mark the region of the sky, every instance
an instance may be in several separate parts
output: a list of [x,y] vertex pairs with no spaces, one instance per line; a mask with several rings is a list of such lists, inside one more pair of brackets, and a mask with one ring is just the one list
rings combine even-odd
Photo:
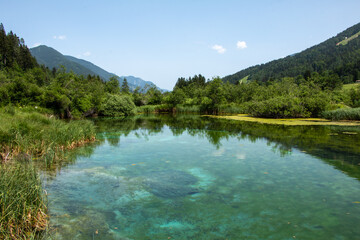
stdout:
[[0,19],[7,32],[11,30],[24,40],[29,48],[40,45],[46,45],[55,49],[65,55],[69,55],[89,61],[112,73],[122,76],[132,75],[153,82],[161,88],[171,90],[179,77],[189,77],[200,73],[208,79],[218,76],[223,77],[237,72],[251,66],[264,63],[296,53],[319,43],[360,22],[360,0],[254,0],[250,1],[234,0],[162,0],[104,0],[100,1],[88,0],[64,0],[60,1],[48,0],[0,0]]

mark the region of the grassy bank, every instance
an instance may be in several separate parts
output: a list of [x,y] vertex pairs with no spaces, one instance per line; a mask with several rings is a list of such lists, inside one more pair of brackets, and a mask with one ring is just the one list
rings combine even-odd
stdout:
[[331,111],[326,111],[322,113],[322,116],[327,119],[334,120],[360,120],[360,108],[341,108],[343,109],[339,109]]
[[63,150],[70,149],[89,141],[93,140],[95,135],[95,129],[92,122],[83,120],[67,122],[56,119],[51,116],[49,117],[36,112],[24,112],[18,109],[12,108],[5,108],[0,110],[0,162],[6,162],[12,159],[17,160],[28,160],[32,158],[41,158],[49,164],[56,160],[60,157]]
[[74,148],[95,139],[95,129],[94,124],[90,121],[83,120],[67,122],[56,119],[52,116],[48,116],[35,112],[26,111],[9,106],[0,110],[0,239],[33,239],[38,237],[47,226],[46,203],[43,197],[43,192],[38,174],[36,170],[33,166],[33,161],[44,164],[49,167],[56,162],[63,161],[65,150]]

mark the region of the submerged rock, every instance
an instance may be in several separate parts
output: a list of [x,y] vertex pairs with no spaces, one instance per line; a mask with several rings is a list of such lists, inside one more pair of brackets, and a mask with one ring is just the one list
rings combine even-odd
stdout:
[[154,171],[147,174],[144,183],[145,185],[151,193],[159,197],[166,198],[174,198],[181,197],[193,194],[198,193],[198,190],[190,185],[197,183],[198,179],[192,175],[186,172],[177,170],[168,170],[166,171]]

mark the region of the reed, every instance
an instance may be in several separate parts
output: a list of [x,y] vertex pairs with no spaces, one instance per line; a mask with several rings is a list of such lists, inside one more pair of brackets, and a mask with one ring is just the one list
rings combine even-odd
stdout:
[[326,111],[322,113],[322,117],[323,117],[330,120],[360,120],[360,108],[341,108],[343,109],[339,109],[330,111]]
[[17,163],[15,164],[0,164],[0,239],[36,239],[40,237],[46,228],[48,221],[46,203],[41,185],[40,179],[34,167],[30,163],[22,164]]
[[91,121],[83,120],[79,120],[67,122],[35,112],[24,112],[17,109],[14,111],[9,111],[3,108],[0,112],[0,158],[1,162],[6,162],[12,159],[21,158],[44,158],[47,162],[50,156],[53,159],[60,155],[62,151],[73,148],[82,144],[93,140],[95,135],[95,127]]
[[46,209],[46,202],[39,177],[36,170],[33,165],[33,160],[36,159],[35,163],[48,167],[53,166],[55,162],[63,162],[65,150],[74,148],[95,139],[95,128],[93,122],[85,120],[79,120],[67,122],[59,120],[52,116],[48,116],[38,113],[8,106],[8,107],[0,109],[0,239],[38,239],[46,229],[48,220]]

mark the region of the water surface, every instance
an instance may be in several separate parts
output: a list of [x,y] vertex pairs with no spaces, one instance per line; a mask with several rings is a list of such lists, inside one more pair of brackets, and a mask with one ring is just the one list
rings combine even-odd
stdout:
[[49,194],[49,204],[53,239],[296,239],[357,239],[360,235],[360,197],[359,168],[360,156],[358,147],[360,130],[356,127],[347,128],[311,126],[291,127],[245,123],[188,116],[171,117],[161,116],[150,116],[127,119],[97,120],[99,143],[85,148],[91,152],[86,156],[80,156],[72,163],[49,175],[44,186]]

